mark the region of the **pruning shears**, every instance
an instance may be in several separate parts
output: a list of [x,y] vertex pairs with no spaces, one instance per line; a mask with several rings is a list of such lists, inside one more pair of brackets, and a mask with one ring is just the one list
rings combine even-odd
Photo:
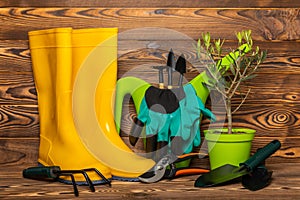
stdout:
[[147,172],[140,176],[139,179],[141,182],[148,183],[152,183],[157,182],[163,179],[172,179],[176,177],[187,175],[191,175],[208,173],[209,171],[208,169],[198,168],[191,168],[187,167],[181,168],[176,167],[176,163],[179,163],[186,160],[194,158],[199,158],[200,156],[204,156],[203,154],[199,153],[193,153],[185,154],[178,156],[174,154],[170,153],[165,156],[159,160],[155,166]]

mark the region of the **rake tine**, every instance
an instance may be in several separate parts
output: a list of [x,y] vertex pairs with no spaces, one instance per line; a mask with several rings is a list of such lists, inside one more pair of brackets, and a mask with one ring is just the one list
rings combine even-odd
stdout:
[[88,184],[91,191],[94,192],[95,192],[95,188],[91,180],[87,174],[84,170],[80,170],[83,175],[85,178]]
[[111,186],[111,181],[108,180],[100,171],[95,168],[89,168],[87,169],[82,169],[85,171],[95,171],[98,175],[99,176],[109,185],[110,188]]
[[59,173],[60,175],[65,176],[70,176],[71,178],[72,185],[73,185],[74,194],[77,198],[79,195],[79,193],[75,179],[72,173]]

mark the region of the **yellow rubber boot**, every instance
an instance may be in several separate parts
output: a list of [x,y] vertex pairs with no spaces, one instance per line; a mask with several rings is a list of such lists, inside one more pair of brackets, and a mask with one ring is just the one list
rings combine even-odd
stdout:
[[[110,168],[104,165],[89,152],[82,143],[77,133],[73,122],[72,111],[72,90],[76,73],[83,59],[93,47],[86,48],[84,45],[80,46],[80,44],[74,47],[72,35],[74,31],[70,28],[59,28],[57,29],[43,30],[30,32],[29,37],[34,77],[38,96],[38,101],[40,120],[40,132],[39,163],[46,166],[50,166],[55,165],[60,166],[62,170],[67,169],[75,169],[96,168],[107,178],[111,178]],[[90,172],[89,176],[95,184],[103,182],[100,177]],[[82,176],[76,175],[76,179],[77,183],[85,180]],[[99,40],[95,42],[94,46],[98,44],[103,38],[99,37]],[[78,52],[79,48],[83,51]],[[74,57],[73,51],[76,52]],[[88,37],[86,34],[84,37]]]
[[[84,29],[74,30],[70,28],[59,28],[47,30],[35,31],[29,33],[30,44],[35,82],[37,88],[40,117],[40,137],[39,162],[45,166],[57,165],[64,169],[73,169],[96,168],[106,177],[110,178],[112,173],[116,177],[135,178],[149,169],[155,164],[152,160],[146,159],[135,154],[129,149],[121,139],[116,131],[113,114],[114,96],[117,68],[117,28]],[[101,182],[96,174],[88,174],[94,183]],[[84,85],[97,85],[88,93]],[[93,83],[92,75],[99,74],[97,82]],[[87,76],[82,74],[92,67],[92,71]],[[76,176],[76,180],[85,180],[81,177]],[[76,102],[83,99],[79,104],[74,104],[74,98]],[[93,121],[94,114],[97,122]]]
[[[117,50],[116,46],[117,40],[117,34],[99,43],[89,54],[85,59],[76,73],[76,79],[74,83],[73,94],[73,114],[78,134],[88,150],[103,163],[110,167],[114,179],[128,180],[133,181],[140,175],[147,171],[154,166],[155,162],[151,159],[147,159],[136,154],[125,144],[118,134],[114,118],[115,91],[117,72]],[[73,34],[73,38],[77,38],[79,42],[84,40],[87,44],[94,41],[92,34],[85,38],[81,38],[83,30],[76,30]],[[82,56],[81,52],[78,56]]]

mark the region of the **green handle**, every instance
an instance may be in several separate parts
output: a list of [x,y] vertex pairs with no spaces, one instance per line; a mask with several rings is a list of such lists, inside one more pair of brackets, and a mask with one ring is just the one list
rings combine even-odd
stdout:
[[140,105],[145,94],[145,92],[151,85],[145,81],[141,79],[135,77],[127,76],[129,77],[124,77],[120,79],[117,81],[116,90],[116,95],[115,100],[116,98],[115,105],[115,120],[116,124],[117,132],[120,133],[120,131],[122,112],[123,100],[125,96],[126,95],[130,94],[132,98],[133,99],[137,114],[139,113]]
[[57,171],[58,172],[60,171],[60,167],[56,166],[52,166],[48,167],[31,167],[23,170],[23,176],[24,178],[35,179],[55,179],[59,176],[58,175]]
[[274,153],[281,147],[281,144],[278,140],[274,140],[268,144],[261,149],[260,149],[250,158],[245,162],[240,164],[242,166],[246,167],[248,171],[251,171],[257,167],[262,162]]

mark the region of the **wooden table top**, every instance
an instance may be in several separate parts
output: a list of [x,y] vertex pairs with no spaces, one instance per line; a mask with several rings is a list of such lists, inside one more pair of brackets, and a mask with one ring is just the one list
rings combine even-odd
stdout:
[[163,180],[157,183],[147,184],[136,182],[130,182],[112,181],[112,188],[105,185],[99,185],[95,186],[96,191],[94,193],[89,190],[88,186],[78,186],[79,193],[79,197],[74,196],[72,186],[61,183],[31,180],[22,178],[22,168],[17,167],[13,168],[8,167],[0,171],[0,199],[88,199],[184,199],[245,199],[300,199],[300,167],[298,163],[289,163],[285,164],[271,164],[267,166],[269,170],[273,171],[272,181],[269,186],[261,190],[253,192],[246,189],[239,182],[217,187],[203,188],[194,188],[194,182],[198,176],[187,176],[170,180]]

